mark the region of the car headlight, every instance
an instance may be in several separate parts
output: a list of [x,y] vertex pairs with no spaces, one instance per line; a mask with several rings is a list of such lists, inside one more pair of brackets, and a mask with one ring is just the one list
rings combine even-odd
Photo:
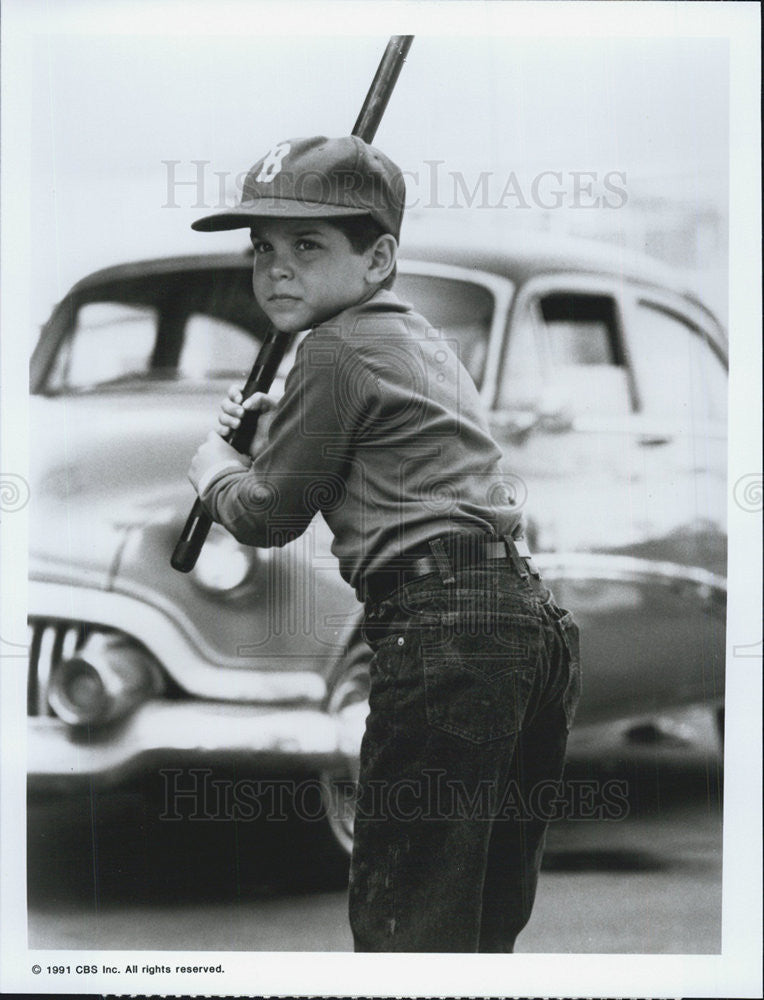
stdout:
[[191,573],[191,578],[200,586],[209,591],[221,593],[233,590],[245,580],[252,566],[254,549],[242,547],[231,534],[218,525],[213,525],[203,548]]
[[102,725],[124,716],[158,691],[160,674],[155,660],[143,647],[127,637],[118,634],[94,633],[83,647],[55,668],[50,681],[48,700],[55,713],[65,722],[71,725]]

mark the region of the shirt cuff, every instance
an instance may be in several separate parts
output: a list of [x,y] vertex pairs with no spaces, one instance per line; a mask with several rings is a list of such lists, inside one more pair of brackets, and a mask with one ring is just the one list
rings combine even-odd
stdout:
[[214,480],[224,473],[236,471],[241,472],[249,472],[248,468],[241,462],[234,460],[225,460],[212,465],[205,469],[197,485],[197,493],[201,498],[211,485]]

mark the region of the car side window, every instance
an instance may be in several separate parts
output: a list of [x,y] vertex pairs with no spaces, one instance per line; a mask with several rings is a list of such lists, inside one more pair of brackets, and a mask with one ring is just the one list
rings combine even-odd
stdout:
[[198,379],[246,376],[255,360],[257,343],[250,332],[231,322],[201,313],[192,313],[186,321],[183,344],[178,363],[178,375],[183,378]]
[[556,291],[532,297],[515,317],[510,332],[504,375],[499,388],[498,405],[499,409],[526,409],[565,410],[574,415],[621,415],[629,413],[633,407],[630,377],[622,342],[619,317],[615,299],[607,294]]
[[643,298],[636,303],[632,333],[632,351],[635,369],[639,380],[642,408],[646,414],[669,418],[676,423],[689,424],[696,420],[726,421],[727,403],[727,373],[723,362],[701,330],[688,319]]
[[78,310],[73,327],[60,348],[48,379],[48,389],[54,392],[85,389],[99,385],[146,375],[149,371],[157,332],[157,311],[152,308],[134,306],[119,302],[100,301],[83,304]]
[[398,274],[395,285],[395,292],[403,301],[409,303],[426,318],[432,328],[442,331],[444,339],[452,342],[455,350],[479,389],[484,377],[489,337],[495,304],[493,293],[483,285],[465,280],[430,275]]

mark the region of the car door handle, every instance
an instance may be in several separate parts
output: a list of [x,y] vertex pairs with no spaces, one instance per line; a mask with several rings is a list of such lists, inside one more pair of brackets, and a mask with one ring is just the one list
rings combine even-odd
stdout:
[[492,418],[492,424],[497,429],[507,438],[515,443],[524,443],[531,434],[536,431],[541,431],[549,433],[561,433],[571,431],[573,427],[573,417],[571,413],[562,408],[558,410],[540,411],[521,411],[509,413],[493,413]]
[[492,426],[499,432],[500,436],[516,445],[524,444],[531,434],[539,426],[539,418],[537,414],[528,412],[510,413],[493,413],[492,418]]
[[638,440],[638,444],[643,447],[653,447],[662,446],[670,443],[674,439],[670,436],[656,435],[643,435]]

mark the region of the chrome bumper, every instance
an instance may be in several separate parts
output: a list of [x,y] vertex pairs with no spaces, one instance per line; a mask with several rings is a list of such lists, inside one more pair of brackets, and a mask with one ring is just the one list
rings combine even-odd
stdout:
[[39,717],[28,719],[28,782],[30,790],[68,790],[78,784],[114,785],[134,775],[145,774],[176,762],[204,764],[238,760],[272,772],[296,768],[302,771],[334,766],[342,760],[339,729],[334,718],[312,707],[242,705],[193,699],[188,701],[153,700],[144,703],[124,721],[103,730],[74,730],[55,718]]

